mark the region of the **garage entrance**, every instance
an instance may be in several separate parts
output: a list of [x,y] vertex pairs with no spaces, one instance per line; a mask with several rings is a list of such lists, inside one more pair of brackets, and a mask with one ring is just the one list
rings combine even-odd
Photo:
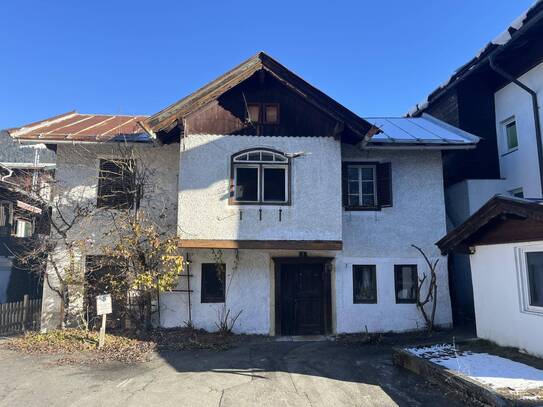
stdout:
[[331,260],[330,258],[301,258],[280,258],[274,259],[276,266],[275,284],[276,302],[275,312],[276,320],[276,335],[318,335],[331,333],[331,277],[328,265]]

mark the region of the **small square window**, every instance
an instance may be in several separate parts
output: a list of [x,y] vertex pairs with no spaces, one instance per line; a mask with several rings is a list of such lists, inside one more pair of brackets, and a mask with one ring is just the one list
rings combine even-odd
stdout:
[[417,265],[394,265],[395,281],[396,303],[416,303],[417,288],[418,284]]
[[505,144],[507,148],[507,152],[518,148],[518,140],[516,120],[513,118],[503,122],[504,133],[505,139]]
[[202,263],[201,284],[201,303],[225,303],[225,272],[226,266],[222,263]]
[[31,237],[32,235],[32,225],[31,221],[23,219],[17,219],[16,228],[16,237],[20,237],[22,238],[27,237]]
[[264,122],[267,124],[275,124],[279,123],[279,105],[277,104],[266,104],[265,107],[265,118]]
[[357,304],[360,303],[377,303],[376,274],[376,265],[353,265],[353,303]]
[[376,195],[375,191],[376,175],[376,169],[375,165],[349,165],[347,169],[347,174],[348,204],[350,207],[371,208],[376,207]]
[[260,104],[248,104],[247,106],[248,114],[248,120],[254,123],[259,123],[260,121]]

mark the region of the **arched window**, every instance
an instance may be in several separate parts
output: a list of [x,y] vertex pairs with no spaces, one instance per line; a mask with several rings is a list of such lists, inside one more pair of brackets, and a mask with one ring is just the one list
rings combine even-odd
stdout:
[[231,203],[238,204],[267,204],[284,205],[289,203],[289,160],[283,153],[269,149],[254,149],[242,151],[232,156],[232,167],[231,182],[232,186],[231,197]]

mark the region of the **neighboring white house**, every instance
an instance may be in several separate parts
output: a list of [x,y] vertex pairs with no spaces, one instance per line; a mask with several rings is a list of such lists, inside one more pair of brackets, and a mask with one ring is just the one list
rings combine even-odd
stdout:
[[[180,279],[177,290],[161,295],[161,327],[183,326],[190,320],[198,328],[216,330],[217,314],[226,309],[240,316],[234,328],[236,332],[282,335],[421,330],[425,324],[415,304],[416,282],[428,271],[424,260],[411,244],[421,247],[432,258],[439,258],[436,324],[443,326],[451,325],[447,262],[433,243],[446,232],[441,150],[475,148],[478,138],[427,115],[420,118],[361,119],[262,52],[198,91],[149,118],[82,115],[72,113],[49,120],[42,126],[14,130],[12,134],[24,143],[44,142],[57,145],[57,177],[59,200],[96,202],[100,186],[99,175],[121,146],[137,150],[137,156],[153,169],[154,189],[145,191],[148,213],[163,213],[164,228],[172,228],[182,239],[181,249],[189,263],[191,277]],[[60,304],[52,300],[51,290],[44,290],[44,327],[55,327]],[[73,232],[74,236],[102,241],[101,227],[107,208],[86,227]],[[84,269],[86,259],[77,258]]]
[[469,253],[472,275],[477,332],[478,337],[492,341],[502,346],[514,347],[543,358],[543,200],[529,200],[504,196],[495,196],[464,223],[439,241],[438,245],[445,254],[454,251]]
[[[476,56],[458,69],[443,85],[432,92],[424,102],[419,104],[410,112],[409,116],[418,116],[425,112],[482,138],[476,150],[444,153],[445,198],[449,231],[461,224],[496,194],[530,198],[541,198],[543,181],[543,138],[541,134],[541,123],[543,119],[543,36],[543,1],[539,0],[511,23],[509,27],[480,50]],[[466,256],[456,254],[451,257],[451,289],[456,321],[469,320],[473,313],[473,303],[469,263]]]

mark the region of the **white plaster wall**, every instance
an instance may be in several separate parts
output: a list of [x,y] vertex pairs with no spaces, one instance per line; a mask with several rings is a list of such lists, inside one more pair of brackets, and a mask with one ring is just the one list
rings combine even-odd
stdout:
[[[366,328],[370,332],[398,332],[422,329],[425,327],[424,319],[415,304],[396,304],[395,294],[394,265],[399,264],[416,264],[419,278],[422,278],[424,273],[429,274],[428,266],[421,257],[376,258],[372,257],[340,257],[336,260],[335,281],[337,293],[336,299],[337,333],[343,333],[364,332]],[[356,264],[367,264],[376,265],[377,304],[353,304],[353,283],[352,266]],[[438,291],[435,324],[448,328],[452,324],[447,274],[447,258],[440,256],[437,272],[438,276]],[[426,292],[427,287],[425,283],[422,292]],[[430,312],[431,307],[425,308]]]
[[515,257],[515,248],[533,245],[543,245],[543,241],[528,243],[516,243],[482,246],[477,246],[475,253],[470,256],[477,330],[477,337],[490,340],[502,346],[509,346],[522,349],[539,357],[543,357],[543,314],[530,313],[523,311],[520,294],[520,284]]
[[[68,145],[60,144],[57,150],[57,164],[55,176],[55,200],[59,202],[63,216],[68,219],[72,218],[75,203],[94,206],[96,202],[100,158],[127,158],[126,147],[115,144],[87,145]],[[145,189],[140,208],[166,230],[176,231],[177,213],[177,191],[179,156],[179,144],[161,146],[135,145],[133,158],[148,170],[149,186]],[[84,270],[85,255],[100,253],[103,245],[113,241],[114,237],[110,232],[112,227],[109,209],[94,209],[90,216],[79,222],[69,233],[69,240],[74,241],[86,241],[77,254],[78,265]],[[43,298],[42,329],[55,328],[60,322],[60,301],[58,295],[44,282]],[[67,253],[60,247],[55,255],[61,268],[68,260]],[[50,280],[54,285],[58,280],[49,264],[47,273],[51,276]],[[71,303],[75,309],[81,304],[81,298],[73,297]]]
[[471,179],[459,182],[445,189],[447,214],[454,227],[458,226],[474,213],[496,194],[508,194],[508,185],[505,179]]
[[[244,136],[190,135],[183,140],[181,156],[179,192],[179,219],[180,235],[185,239],[296,240],[341,240],[341,166],[340,143],[332,138],[312,137],[266,137]],[[253,147],[269,147],[286,153],[305,152],[304,156],[292,159],[291,172],[291,206],[228,205],[231,154]],[[279,222],[279,209],[282,209],[282,220]],[[262,220],[258,220],[260,207],[262,211]],[[244,212],[241,222],[239,214],[240,209]]]
[[[515,84],[511,83],[495,93],[495,103],[496,121],[500,159],[500,168],[501,176],[506,179],[507,184],[506,189],[511,190],[522,187],[524,191],[524,196],[530,198],[541,197],[535,129],[531,96]],[[543,103],[543,63],[533,68],[517,79],[537,92],[540,109],[540,120],[543,120],[543,114],[541,110]],[[502,133],[501,123],[512,116],[516,117],[519,148],[516,151],[506,154],[505,137]]]
[[[272,262],[269,253],[255,250],[240,250],[237,261],[233,250],[222,250],[222,258],[226,266],[226,285],[227,289],[225,303],[201,303],[201,273],[202,263],[216,263],[216,257],[208,250],[196,250],[188,253],[191,262],[190,271],[193,276],[190,281],[191,287],[192,320],[195,327],[213,331],[217,331],[218,314],[224,306],[230,310],[230,315],[234,315],[241,311],[240,317],[234,327],[234,333],[269,334],[271,329],[270,319],[273,293],[271,289],[272,273]],[[161,326],[168,327],[184,326],[188,320],[188,293],[170,292],[161,294]],[[188,289],[186,277],[180,280],[177,289]],[[237,262],[238,266],[234,267]]]
[[[446,226],[441,156],[440,151],[421,150],[417,151],[361,151],[354,147],[343,145],[342,159],[346,161],[378,161],[391,163],[392,176],[393,206],[379,211],[343,211],[343,250],[336,259],[337,319],[337,332],[355,332],[363,330],[367,324],[369,331],[398,331],[413,330],[424,326],[423,318],[414,304],[396,304],[394,290],[394,264],[418,264],[419,277],[428,270],[421,256],[410,244],[418,245],[432,259],[440,258],[438,274],[438,304],[436,314],[436,323],[449,326],[452,322],[446,258],[441,255],[435,244],[446,232]],[[375,264],[377,268],[378,304],[353,304],[352,281],[352,264]]]

